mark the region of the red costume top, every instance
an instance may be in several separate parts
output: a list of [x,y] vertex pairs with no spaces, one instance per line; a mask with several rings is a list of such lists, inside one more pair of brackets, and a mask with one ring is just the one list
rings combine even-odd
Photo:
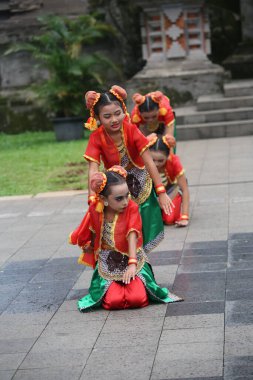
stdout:
[[[114,165],[120,165],[120,155],[116,145],[113,140],[106,131],[103,125],[91,134],[89,140],[84,157],[87,161],[93,161],[100,164],[100,158],[102,158],[105,168],[108,169]],[[146,138],[139,130],[135,125],[130,123],[126,117],[123,121],[122,134],[124,145],[127,151],[128,156],[132,163],[137,167],[141,169],[145,168],[143,160],[141,157],[142,153],[148,148],[149,144],[148,140]]]
[[[83,248],[84,255],[82,257],[82,263],[88,265],[95,267],[101,247],[103,234],[104,220],[104,213],[96,211],[96,204],[91,204],[80,225],[70,234],[69,241],[71,244],[78,245]],[[143,243],[142,234],[142,223],[138,205],[130,199],[128,205],[122,213],[116,214],[113,223],[113,234],[112,239],[114,243],[114,247],[110,247],[114,250],[123,254],[128,255],[128,236],[131,231],[135,231],[137,234],[137,242],[136,249],[141,248]],[[92,240],[92,233],[95,233],[94,248],[93,252],[85,252],[85,245]]]
[[[174,121],[174,115],[173,110],[170,104],[169,98],[164,95],[159,103],[159,111],[158,122],[164,123],[166,126],[170,126]],[[141,114],[137,105],[136,104],[131,113],[131,121],[139,127],[143,124],[147,124],[146,123],[142,118]],[[149,94],[145,95],[148,96]]]
[[168,180],[169,184],[176,184],[177,182],[178,177],[179,177],[184,174],[184,169],[180,161],[179,156],[178,156],[174,154],[170,154],[169,157],[166,162],[165,169],[165,173]]

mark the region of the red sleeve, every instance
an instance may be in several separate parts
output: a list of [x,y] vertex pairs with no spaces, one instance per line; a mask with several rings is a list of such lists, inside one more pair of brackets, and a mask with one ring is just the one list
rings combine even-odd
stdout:
[[179,177],[180,176],[184,173],[184,169],[180,161],[180,160],[179,156],[175,155],[173,155],[172,158],[172,163],[173,173],[174,179]]
[[136,148],[139,154],[142,155],[142,154],[149,146],[149,141],[142,133],[133,123],[131,126],[132,130],[133,140]]
[[84,157],[87,161],[92,161],[98,163],[100,166],[101,147],[99,143],[99,136],[97,132],[97,130],[90,135],[87,147],[85,152]]
[[126,237],[126,239],[131,231],[135,231],[137,233],[137,237],[139,238],[142,237],[142,222],[138,206],[134,201],[130,200],[129,202],[127,220]]
[[[163,120],[166,125],[170,124],[174,119],[174,115],[173,110],[170,104],[169,98],[165,96],[164,96],[162,100],[159,105],[160,111],[160,115],[163,116]],[[166,111],[164,110],[168,111],[164,114],[162,114]]]

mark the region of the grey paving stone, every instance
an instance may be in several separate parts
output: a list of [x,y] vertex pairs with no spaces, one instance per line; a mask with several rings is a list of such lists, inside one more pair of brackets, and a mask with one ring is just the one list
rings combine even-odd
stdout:
[[22,363],[19,369],[30,369],[34,368],[36,369],[40,368],[61,367],[73,367],[82,365],[84,366],[89,356],[91,350],[82,348],[82,349],[77,350],[69,348],[64,348],[57,350],[51,350],[43,352],[33,352],[33,350],[29,352],[25,359]]
[[244,270],[253,269],[253,260],[232,260],[234,261],[229,260],[228,267],[228,268],[230,271],[237,270]]
[[167,357],[157,357],[152,373],[151,380],[161,380],[165,379],[167,380],[171,380],[176,378],[181,379],[185,378],[190,380],[192,378],[211,378],[222,377],[222,370],[223,364],[222,360],[202,360],[200,359],[187,361],[177,360],[170,360],[169,362]]
[[252,313],[253,307],[253,300],[237,300],[233,301],[226,301],[226,314],[243,313],[247,314]]
[[24,370],[18,370],[13,378],[13,380],[45,380],[45,379],[50,380],[79,380],[83,367],[81,366],[76,366],[74,367],[66,367],[48,368]]
[[[144,324],[142,319],[138,318],[132,318],[128,320],[124,320],[124,330],[129,332],[135,333],[133,332],[138,332],[146,333],[150,331],[161,330],[163,325],[164,319],[165,318],[159,317],[155,317],[151,318],[146,318]],[[107,320],[103,328],[103,333],[112,333],[121,332],[123,327],[122,322],[119,318],[118,320]]]
[[185,301],[181,303],[169,304],[167,308],[166,317],[182,315],[190,315],[207,314],[211,314],[224,313],[225,309],[225,303],[221,301],[219,302],[186,302]]
[[211,255],[213,256],[206,256],[186,257],[182,257],[181,261],[180,262],[181,265],[185,265],[190,266],[194,264],[198,264],[215,263],[225,263],[225,265],[227,261],[227,257],[225,255],[221,256],[215,255]]
[[170,330],[177,330],[183,333],[185,328],[186,329],[190,329],[203,328],[213,327],[218,326],[216,327],[223,328],[224,326],[224,314],[205,314],[201,315],[192,315],[174,316],[170,316],[170,318],[166,318],[163,326],[163,330],[169,329]]
[[180,344],[184,343],[188,344],[193,343],[207,343],[214,344],[214,343],[223,345],[224,334],[224,330],[223,326],[219,327],[217,326],[215,327],[209,327],[186,329],[180,329],[179,331],[175,330],[165,330],[162,332],[159,344],[160,346],[163,345]]
[[252,254],[253,252],[253,242],[250,242],[251,245],[243,245],[247,243],[242,243],[242,245],[241,244],[233,245],[229,246],[228,252],[230,253],[228,254],[240,254],[238,253]]
[[235,313],[230,314],[226,315],[226,325],[229,326],[238,325],[253,324],[253,314]]
[[225,356],[224,367],[224,379],[228,380],[232,379],[233,380],[239,378],[243,379],[248,377],[249,378],[253,378],[253,356],[233,356],[235,357],[226,358]]
[[180,265],[179,268],[178,273],[182,273],[201,272],[207,272],[220,271],[224,271],[227,267],[227,263],[223,262],[218,263],[216,262],[212,263],[201,263],[187,264],[189,265],[184,264]]
[[202,248],[196,249],[198,248],[188,249],[184,249],[182,255],[184,256],[182,257],[195,256],[223,256],[227,257],[227,247],[215,248]]
[[252,241],[253,243],[253,234],[252,232],[250,233],[234,233],[229,235],[229,240],[238,240],[239,242],[241,241],[248,242]]
[[6,370],[17,369],[26,355],[26,353],[13,353],[9,354],[0,354],[0,366],[1,370]]
[[197,242],[185,243],[184,249],[212,249],[227,248],[228,244],[227,240],[221,240],[219,241],[203,241]]
[[12,339],[1,339],[1,336],[0,338],[0,354],[4,354],[23,353],[27,353],[30,349],[36,340],[38,338],[32,338]]
[[239,269],[237,270],[228,270],[227,273],[227,280],[228,282],[232,282],[237,279],[252,279],[253,277],[253,269],[249,269],[241,270],[243,269]]
[[137,331],[133,332],[129,332],[124,330],[122,332],[114,333],[101,333],[98,338],[95,345],[94,349],[98,348],[109,347],[116,348],[121,347],[144,346],[150,347],[154,346],[156,347],[158,343],[161,334],[160,330],[148,331],[143,334],[143,332],[138,333]]
[[150,377],[152,366],[156,349],[156,347],[149,347],[141,345],[141,346],[109,348],[106,347],[94,349],[86,365],[80,380],[93,379],[117,380],[126,378],[133,380],[148,380]]
[[87,288],[85,289],[71,289],[68,294],[66,298],[68,300],[73,300],[77,301],[78,299],[82,298],[89,293],[89,289]]
[[226,299],[227,301],[242,300],[253,300],[253,293],[252,288],[250,289],[245,289],[231,290],[227,290],[226,293]]
[[40,324],[34,325],[35,324],[28,325],[26,324],[22,324],[22,320],[21,319],[19,324],[14,324],[7,326],[5,325],[7,324],[1,324],[0,327],[0,335],[1,339],[22,339],[37,338],[45,328],[45,324]]
[[0,379],[3,380],[11,380],[14,374],[15,374],[15,370],[8,370],[4,371],[0,370]]

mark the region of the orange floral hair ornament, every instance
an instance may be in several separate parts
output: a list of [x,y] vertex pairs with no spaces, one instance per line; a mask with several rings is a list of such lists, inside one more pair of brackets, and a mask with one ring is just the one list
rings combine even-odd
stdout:
[[133,102],[138,106],[139,106],[145,102],[146,98],[146,97],[138,93],[135,93],[132,97]]
[[146,96],[150,96],[153,101],[159,104],[163,98],[164,95],[163,94],[161,91],[154,91],[156,92],[152,92],[146,95]]
[[124,113],[129,117],[126,106],[124,100],[126,100],[127,96],[127,94],[125,90],[121,87],[116,85],[113,85],[109,91],[112,94],[119,100],[122,105]]
[[119,165],[115,165],[106,171],[110,172],[114,172],[117,173],[122,176],[122,177],[126,179],[127,175],[127,171],[121,166]]
[[103,190],[105,187],[107,182],[107,178],[105,174],[102,172],[97,172],[92,175],[90,183],[91,189],[96,193],[94,201],[95,206],[95,210],[100,213],[103,212],[104,208],[104,204],[103,200],[99,197],[99,195]]
[[98,127],[94,112],[94,107],[100,98],[101,94],[94,91],[88,91],[85,95],[86,106],[90,111],[90,116],[85,124],[84,123],[85,128],[86,128],[92,131],[96,130]]

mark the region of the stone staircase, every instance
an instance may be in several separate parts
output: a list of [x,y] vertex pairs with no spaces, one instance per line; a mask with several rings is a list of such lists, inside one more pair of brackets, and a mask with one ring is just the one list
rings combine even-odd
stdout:
[[187,140],[226,137],[253,135],[253,80],[237,80],[224,84],[224,94],[217,94],[199,97],[195,106],[178,108],[175,108],[177,124],[177,140]]

